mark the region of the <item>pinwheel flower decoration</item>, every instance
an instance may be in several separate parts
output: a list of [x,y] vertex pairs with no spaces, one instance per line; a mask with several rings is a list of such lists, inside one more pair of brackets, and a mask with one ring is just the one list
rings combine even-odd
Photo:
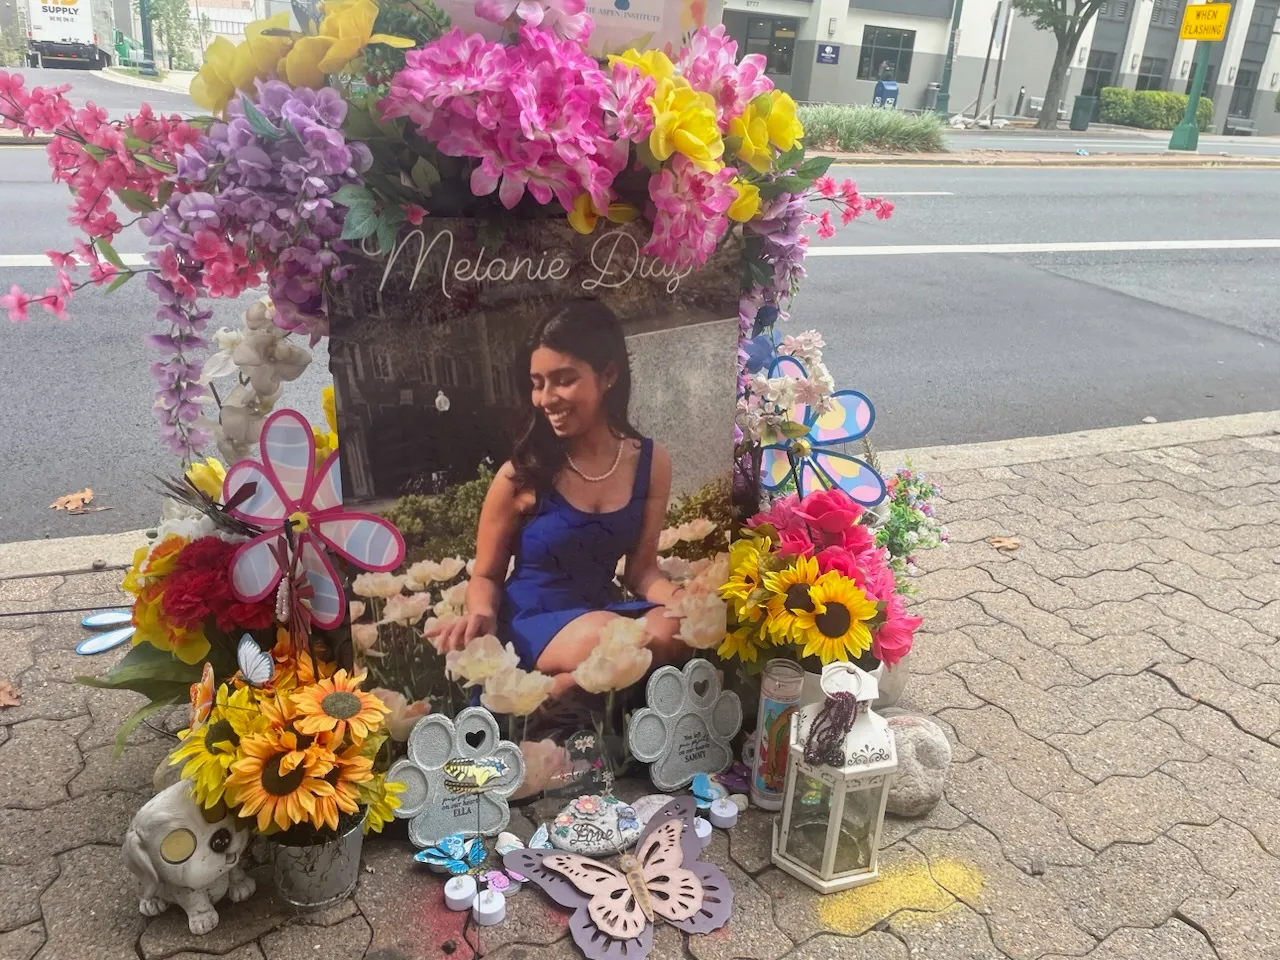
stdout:
[[[792,406],[782,440],[763,446],[760,473],[761,486],[772,492],[782,488],[789,479],[795,482],[798,495],[802,498],[813,491],[839,487],[857,503],[869,507],[881,502],[886,491],[883,480],[870,465],[859,459],[836,451],[833,447],[860,439],[869,432],[874,421],[874,410],[868,398],[858,391],[844,390],[830,394],[829,408],[824,414],[802,401]],[[807,373],[802,363],[789,355],[775,359],[770,369],[770,377],[787,376],[804,379]]]
[[[343,510],[339,453],[333,452],[316,468],[314,436],[309,422],[297,411],[285,409],[273,413],[264,424],[260,444],[262,463],[246,458],[228,469],[223,486],[224,502],[235,505],[227,512],[265,531],[241,546],[233,557],[231,580],[233,592],[244,602],[258,602],[270,595],[294,561],[306,589],[311,621],[323,630],[341,626],[347,611],[342,584],[325,551],[329,549],[361,569],[377,572],[391,571],[402,563],[405,549],[401,535],[393,525],[377,515]],[[235,494],[248,484],[256,485],[248,496]]]

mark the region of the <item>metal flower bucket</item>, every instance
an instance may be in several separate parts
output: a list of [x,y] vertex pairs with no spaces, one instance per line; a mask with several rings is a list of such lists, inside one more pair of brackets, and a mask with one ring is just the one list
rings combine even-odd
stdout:
[[357,885],[363,842],[364,817],[341,835],[325,843],[294,846],[272,842],[275,883],[282,899],[298,909],[319,909],[341,902],[351,895]]

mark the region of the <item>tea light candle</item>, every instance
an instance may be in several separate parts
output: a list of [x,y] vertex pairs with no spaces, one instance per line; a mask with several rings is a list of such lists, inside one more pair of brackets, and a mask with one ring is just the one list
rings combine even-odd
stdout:
[[503,922],[505,918],[505,897],[501,893],[491,890],[485,890],[476,897],[473,909],[473,917],[480,926],[491,926]]
[[695,831],[702,847],[706,847],[710,842],[712,834],[712,824],[707,820],[697,816],[694,821]]
[[477,883],[473,876],[466,875],[454,876],[445,884],[444,891],[446,905],[450,910],[459,912],[471,909],[477,897]]
[[739,811],[737,805],[726,797],[714,801],[711,806],[709,816],[712,826],[724,829],[734,827],[737,823]]

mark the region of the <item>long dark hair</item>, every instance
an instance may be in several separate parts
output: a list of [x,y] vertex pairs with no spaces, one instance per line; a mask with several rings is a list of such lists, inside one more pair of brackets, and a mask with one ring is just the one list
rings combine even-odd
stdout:
[[[610,308],[599,301],[582,299],[568,302],[538,323],[532,332],[520,358],[527,376],[533,352],[540,347],[545,347],[586,362],[599,375],[611,364],[615,365],[618,377],[603,397],[608,426],[620,437],[641,438],[640,434],[629,421],[628,412],[631,389],[631,374],[626,344],[619,320]],[[532,489],[541,494],[553,489],[555,478],[566,463],[566,452],[563,441],[557,437],[545,415],[533,406],[530,389],[523,392],[525,413],[523,428],[511,458],[517,484],[524,489]]]

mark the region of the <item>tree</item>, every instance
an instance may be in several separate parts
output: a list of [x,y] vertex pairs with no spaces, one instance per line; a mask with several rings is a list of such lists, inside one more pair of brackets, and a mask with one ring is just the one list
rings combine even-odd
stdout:
[[1084,31],[1102,6],[1104,0],[1012,0],[1013,6],[1018,13],[1031,19],[1036,29],[1050,31],[1055,35],[1057,47],[1044,97],[1044,103],[1036,124],[1037,129],[1055,129],[1057,125],[1057,105],[1064,92],[1067,72]]
[[[148,7],[153,31],[157,42],[163,46],[167,53],[168,69],[173,70],[175,56],[182,62],[191,60],[190,52],[195,32],[192,22],[188,0],[149,0]],[[140,10],[138,0],[134,0],[134,11],[140,15]]]

